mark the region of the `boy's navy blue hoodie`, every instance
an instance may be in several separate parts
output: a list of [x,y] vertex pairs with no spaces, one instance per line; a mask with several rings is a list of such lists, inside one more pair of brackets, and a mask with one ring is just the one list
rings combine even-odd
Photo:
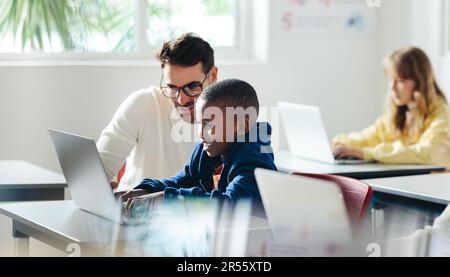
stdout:
[[[258,123],[254,125],[252,132],[248,132],[245,136],[245,142],[234,142],[223,156],[223,169],[218,184],[218,190],[213,190],[213,173],[216,166],[220,161],[222,157],[209,157],[203,149],[203,145],[201,143],[195,146],[190,162],[176,176],[166,179],[144,179],[136,189],[146,189],[152,192],[165,191],[165,198],[179,195],[215,198],[235,201],[242,198],[248,199],[252,199],[257,206],[261,203],[261,200],[254,173],[255,168],[263,168],[271,170],[276,170],[272,148],[270,145],[271,127],[268,123]],[[251,140],[257,142],[248,142],[252,135],[258,139]]]

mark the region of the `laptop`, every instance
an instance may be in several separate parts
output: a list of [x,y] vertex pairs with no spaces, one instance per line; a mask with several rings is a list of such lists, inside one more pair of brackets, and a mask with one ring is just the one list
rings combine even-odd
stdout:
[[135,220],[125,210],[125,206],[116,199],[114,195],[108,179],[94,140],[92,139],[52,129],[48,129],[49,133],[57,154],[61,168],[66,179],[73,199],[76,206],[85,211],[122,224],[130,223]]
[[318,179],[286,174],[264,169],[255,169],[255,176],[268,221],[272,231],[273,243],[276,247],[278,254],[285,256],[290,254],[297,255],[330,256],[343,254],[344,249],[352,239],[352,230],[341,191],[335,183]]
[[335,159],[322,119],[320,111],[318,107],[283,102],[279,102],[278,105],[280,112],[282,122],[284,126],[288,144],[292,155],[305,159],[332,164],[364,164],[373,163],[376,161],[370,161],[355,159]]

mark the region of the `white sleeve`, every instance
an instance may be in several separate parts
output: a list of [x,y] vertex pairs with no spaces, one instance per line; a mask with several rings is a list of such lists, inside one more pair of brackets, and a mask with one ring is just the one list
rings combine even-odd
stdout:
[[97,143],[97,147],[101,158],[104,165],[108,180],[112,180],[131,152],[138,142],[142,129],[143,122],[147,112],[149,112],[149,106],[146,102],[151,100],[152,97],[145,97],[145,91],[139,91],[132,94],[123,102],[115,113],[111,121],[105,129],[103,130]]

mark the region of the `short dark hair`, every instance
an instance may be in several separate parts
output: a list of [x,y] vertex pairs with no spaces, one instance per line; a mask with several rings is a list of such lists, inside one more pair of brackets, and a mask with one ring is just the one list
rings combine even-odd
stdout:
[[259,115],[259,101],[255,89],[248,83],[244,81],[237,79],[228,79],[216,83],[210,86],[204,90],[200,97],[206,101],[212,103],[216,103],[220,102],[224,104],[224,107],[241,107],[245,109],[251,107],[255,108]]
[[157,51],[156,56],[161,63],[161,67],[164,68],[165,64],[176,65],[188,67],[193,66],[199,63],[202,63],[204,73],[206,74],[215,66],[214,51],[210,45],[210,44],[194,33],[185,33],[177,38],[167,42],[164,42],[163,46]]

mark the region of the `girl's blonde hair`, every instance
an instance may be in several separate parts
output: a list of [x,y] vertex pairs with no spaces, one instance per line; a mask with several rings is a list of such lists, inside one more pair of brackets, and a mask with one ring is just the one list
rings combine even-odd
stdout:
[[407,105],[398,107],[393,102],[392,98],[388,96],[388,110],[397,136],[407,135],[411,141],[417,138],[423,126],[425,120],[429,115],[432,105],[436,98],[440,98],[446,103],[447,101],[445,96],[437,84],[431,63],[425,52],[419,48],[411,47],[407,47],[395,51],[386,57],[383,62],[385,73],[391,68],[397,75],[400,79],[409,79],[415,81],[414,104],[415,108],[412,111],[413,117],[412,125],[408,129],[406,125],[406,114],[409,109]]

